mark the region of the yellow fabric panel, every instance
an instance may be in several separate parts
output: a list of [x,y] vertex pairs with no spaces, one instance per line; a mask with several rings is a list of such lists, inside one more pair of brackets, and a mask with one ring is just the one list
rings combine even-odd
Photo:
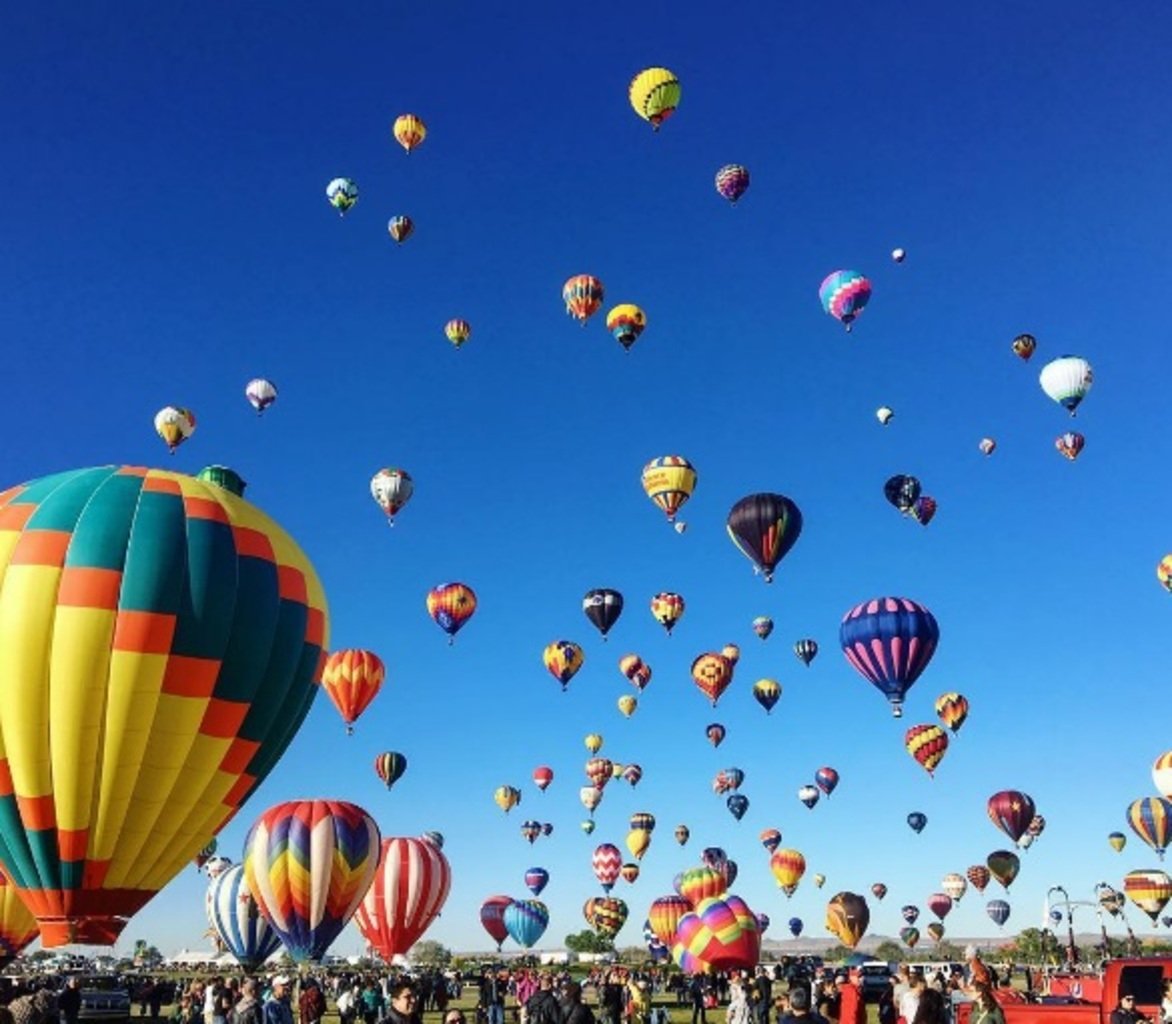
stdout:
[[111,660],[108,689],[100,796],[100,815],[90,844],[91,856],[104,860],[114,858],[119,837],[123,831],[132,796],[132,784],[141,769],[150,732],[155,720],[157,703],[168,658],[166,654],[148,654],[126,651],[114,651]]
[[96,788],[95,783],[102,717],[106,699],[106,683],[116,611],[104,609],[62,606],[57,609],[50,667],[49,714],[53,724],[51,758],[54,797],[58,827],[69,830],[83,830],[91,825]]
[[[0,594],[0,699],[5,707],[1,721],[16,795],[26,797],[45,796],[53,792],[48,741],[49,717],[48,683],[53,621],[61,570],[51,566],[18,565],[9,567],[5,584]],[[80,717],[85,711],[79,707],[73,712]]]
[[0,531],[0,584],[3,583],[5,573],[8,567],[12,553],[21,535],[21,531],[9,530]]

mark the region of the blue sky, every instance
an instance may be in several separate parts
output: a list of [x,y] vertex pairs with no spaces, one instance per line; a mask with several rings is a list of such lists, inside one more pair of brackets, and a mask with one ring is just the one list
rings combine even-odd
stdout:
[[[619,943],[636,943],[647,906],[706,845],[722,845],[741,865],[737,891],[781,933],[793,913],[818,935],[829,895],[885,881],[871,930],[894,934],[903,902],[923,903],[941,879],[1004,845],[983,806],[1002,787],[1029,791],[1048,821],[1011,891],[1012,927],[1038,924],[1045,889],[1060,882],[1077,898],[1156,859],[1134,836],[1120,856],[1106,845],[1131,799],[1152,794],[1149,764],[1172,743],[1159,727],[1169,604],[1153,568],[1169,548],[1160,388],[1167,366],[1167,145],[1161,99],[1172,87],[1153,5],[913,5],[902,12],[853,1],[830,5],[744,3],[724,15],[699,4],[454,4],[203,4],[45,5],[10,10],[0,42],[0,107],[7,160],[0,267],[8,391],[0,410],[4,486],[60,469],[109,462],[234,467],[315,562],[331,600],[333,646],[369,646],[387,661],[390,681],[350,739],[324,696],[269,779],[220,838],[229,857],[263,808],[292,796],[339,796],[367,807],[388,836],[442,830],[455,879],[448,905],[430,935],[458,948],[484,948],[476,908],[491,893],[522,895],[528,866],[550,870],[548,948],[582,927],[581,902],[599,892],[588,863],[597,842],[621,843],[631,811],[650,810],[660,823],[637,884],[616,889],[632,909]],[[898,722],[838,653],[837,624],[849,606],[881,593],[923,601],[941,623],[941,647]],[[722,534],[732,502],[756,490],[780,490],[801,506],[806,529],[768,587]],[[603,279],[607,303],[640,303],[650,327],[627,355],[595,319],[583,330],[563,314],[561,283],[576,272]],[[188,870],[126,929],[167,949],[201,944],[203,880]],[[1091,360],[1097,380],[1076,421],[1088,444],[1075,465],[1052,448],[1071,421],[1037,386],[1042,364],[1069,351]],[[932,781],[903,751],[902,736],[950,688],[969,696],[972,714]],[[678,452],[699,469],[685,536],[672,532],[638,486],[647,459]],[[584,733],[603,733],[607,756],[644,767],[641,785],[609,787],[592,837],[579,833]],[[629,108],[630,76],[656,63],[681,77],[681,108],[657,135]],[[756,834],[773,825],[829,880],[786,901],[774,887]],[[839,266],[869,274],[875,295],[851,336],[820,310],[818,282]],[[423,610],[427,588],[453,578],[473,586],[482,606],[451,649]],[[687,674],[693,656],[732,640],[743,647],[735,683],[714,714]],[[392,533],[369,498],[368,479],[383,464],[408,468],[417,492]],[[925,530],[884,503],[882,481],[899,471],[919,476],[940,510]],[[598,585],[622,590],[628,607],[605,645],[580,613],[581,594]],[[153,413],[169,402],[195,409],[199,430],[173,460],[151,431]],[[542,647],[559,636],[584,644],[587,664],[564,695],[540,665]],[[618,657],[631,651],[655,672],[633,719],[620,717]],[[713,773],[732,764],[744,769],[751,810],[738,825],[709,789]],[[715,195],[712,176],[727,161],[747,164],[753,185],[735,209]],[[646,609],[662,589],[682,592],[689,610],[669,641]],[[794,794],[825,763],[843,776],[835,796],[807,812]],[[429,138],[408,158],[389,136],[394,116],[410,110],[427,121]],[[995,934],[973,892],[946,921],[953,934]],[[359,182],[360,203],[342,220],[325,204],[325,183],[341,174]],[[410,770],[388,795],[370,766],[384,748],[405,752]],[[241,392],[256,374],[278,382],[279,403],[258,421]],[[768,718],[749,695],[760,676],[779,679],[784,697]],[[503,782],[522,788],[524,803],[506,818],[490,798]],[[416,220],[416,235],[396,249],[384,227],[399,212]],[[457,353],[441,332],[455,315],[472,322],[472,339]],[[518,834],[526,816],[556,825],[532,848]],[[809,671],[789,651],[807,634],[823,646]],[[1022,330],[1040,341],[1029,365],[1008,349]],[[541,762],[558,774],[544,795],[528,779]],[[778,624],[764,645],[749,630],[760,613]],[[729,729],[718,752],[703,737],[714,717]],[[918,838],[903,821],[912,809],[931,818]],[[683,851],[670,838],[678,821],[693,831]],[[885,430],[873,418],[882,403],[897,413]],[[984,435],[999,441],[992,459],[976,451]],[[359,948],[352,930],[334,948]]]

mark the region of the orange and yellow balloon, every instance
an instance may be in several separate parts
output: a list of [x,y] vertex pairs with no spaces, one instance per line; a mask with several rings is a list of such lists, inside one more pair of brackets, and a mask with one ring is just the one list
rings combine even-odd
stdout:
[[393,125],[392,132],[394,138],[405,150],[408,154],[423,142],[427,134],[427,128],[423,121],[417,116],[413,114],[404,114],[397,117]]
[[385,667],[378,655],[368,650],[348,649],[331,653],[327,659],[322,674],[321,685],[343,719],[347,734],[352,734],[354,723],[378,693],[385,679]]

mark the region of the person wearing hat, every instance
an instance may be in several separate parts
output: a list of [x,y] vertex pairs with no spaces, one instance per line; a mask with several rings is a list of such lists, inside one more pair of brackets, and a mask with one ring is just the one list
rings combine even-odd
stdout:
[[1121,992],[1117,1007],[1110,1013],[1110,1024],[1141,1024],[1141,1022],[1148,1022],[1148,1018],[1136,1009],[1136,998],[1134,994],[1126,992]]
[[263,1012],[263,1024],[294,1024],[293,1012],[291,1005],[291,979],[287,975],[279,974],[272,979],[270,995],[264,1005]]

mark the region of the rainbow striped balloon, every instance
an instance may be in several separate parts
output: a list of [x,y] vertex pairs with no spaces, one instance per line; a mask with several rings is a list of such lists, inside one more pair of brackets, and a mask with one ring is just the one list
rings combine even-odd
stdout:
[[341,801],[299,800],[279,804],[265,811],[252,827],[245,842],[244,869],[246,882],[259,908],[295,961],[320,960],[351,918],[374,880],[380,857],[380,832],[372,817],[356,805]]
[[853,322],[871,298],[872,288],[870,281],[859,272],[851,270],[837,270],[828,275],[820,285],[819,294],[824,310],[830,315],[841,321],[849,333]]

